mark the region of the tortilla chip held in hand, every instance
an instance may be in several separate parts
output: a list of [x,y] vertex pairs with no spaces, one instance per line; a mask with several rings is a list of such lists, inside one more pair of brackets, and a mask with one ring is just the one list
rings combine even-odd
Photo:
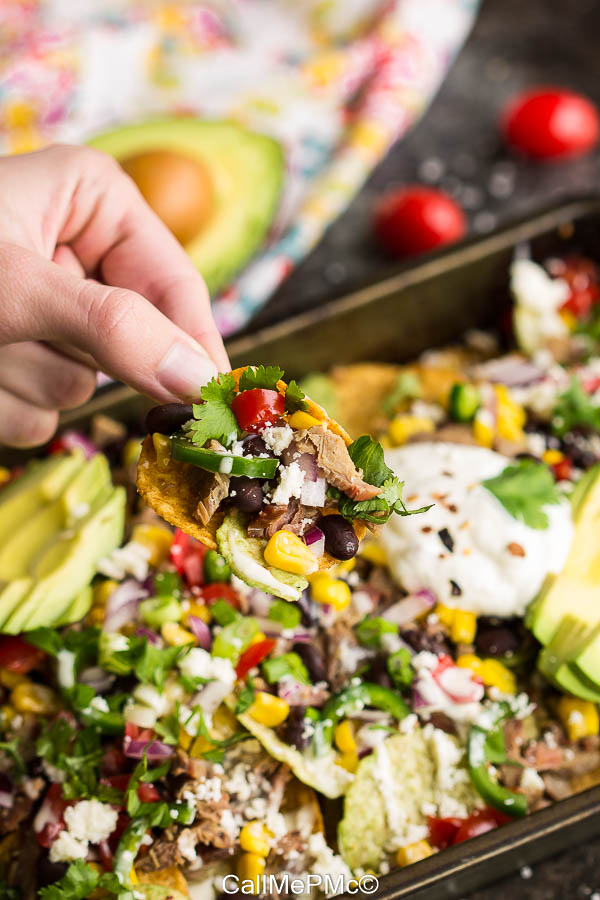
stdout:
[[168,522],[222,554],[235,575],[249,585],[289,601],[297,600],[307,585],[306,577],[355,556],[368,526],[373,531],[394,513],[409,514],[401,499],[402,484],[385,463],[382,446],[366,435],[353,442],[342,428],[304,394],[293,380],[287,385],[278,366],[242,368],[219,376],[203,388],[197,405],[170,404],[152,409],[147,418],[148,435],[144,441],[138,466],[137,487],[144,500]]

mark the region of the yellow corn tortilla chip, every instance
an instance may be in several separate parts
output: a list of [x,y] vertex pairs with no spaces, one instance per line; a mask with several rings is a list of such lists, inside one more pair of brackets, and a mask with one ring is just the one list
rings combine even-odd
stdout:
[[[152,438],[149,434],[143,442],[137,470],[137,489],[147,504],[169,523],[195,538],[211,549],[217,549],[216,533],[223,520],[223,513],[218,511],[206,526],[202,525],[195,516],[198,501],[212,475],[199,467],[173,460],[165,467],[158,462]],[[324,422],[332,432],[341,436],[347,447],[353,440],[339,424],[329,417],[325,410],[306,396],[307,412],[320,421]],[[340,562],[326,553],[320,558],[319,569],[327,569]],[[359,541],[363,539],[367,529],[363,521],[354,519],[353,526]],[[232,371],[237,385],[242,374],[248,367],[243,367]],[[280,380],[276,387],[284,396],[288,385]]]

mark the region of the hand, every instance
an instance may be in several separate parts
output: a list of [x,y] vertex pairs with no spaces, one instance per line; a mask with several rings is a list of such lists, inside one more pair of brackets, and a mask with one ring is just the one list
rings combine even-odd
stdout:
[[229,369],[228,359],[211,314],[207,290],[202,279],[180,245],[145,203],[133,182],[110,157],[87,147],[54,146],[34,153],[0,159],[0,442],[22,447],[45,443],[57,428],[58,410],[76,407],[93,395],[98,368],[161,402],[196,398],[201,387],[218,372]]

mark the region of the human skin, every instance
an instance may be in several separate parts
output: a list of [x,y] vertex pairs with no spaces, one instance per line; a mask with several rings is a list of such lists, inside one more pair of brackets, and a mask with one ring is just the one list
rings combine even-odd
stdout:
[[91,148],[59,145],[29,154],[0,158],[0,443],[24,448],[46,442],[56,430],[59,410],[74,408],[91,398],[99,369],[160,402],[196,398],[202,386],[218,372],[229,369],[227,355],[211,314],[208,293],[201,277],[177,241],[147,205],[135,185],[112,158]]

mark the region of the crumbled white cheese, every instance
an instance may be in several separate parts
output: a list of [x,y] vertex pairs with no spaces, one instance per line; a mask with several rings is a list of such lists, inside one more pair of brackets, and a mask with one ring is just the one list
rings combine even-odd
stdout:
[[93,698],[92,699],[89,704],[89,707],[99,712],[104,713],[109,713],[109,706],[107,700],[102,696],[98,695]]
[[68,830],[62,830],[50,846],[49,858],[52,863],[71,862],[77,859],[85,859],[88,853],[88,842],[77,840]]
[[159,718],[169,712],[172,704],[168,696],[152,685],[148,684],[137,684],[133,691],[134,698],[139,702],[148,706],[154,710]]
[[75,654],[67,649],[62,649],[57,652],[57,676],[59,684],[62,688],[68,689],[73,687],[75,683]]
[[283,451],[289,446],[293,438],[293,430],[288,424],[281,426],[269,426],[263,429],[261,433],[262,440],[273,452],[276,456],[280,456]]
[[230,474],[232,470],[233,466],[233,456],[224,455],[219,465],[219,473],[224,474]]
[[121,581],[128,575],[142,582],[148,575],[151,549],[135,541],[130,541],[121,548],[117,548],[98,562],[97,568],[100,573],[116,580]]
[[527,259],[515,260],[511,267],[511,289],[515,302],[513,317],[515,335],[520,348],[531,356],[538,348],[546,346],[548,339],[566,337],[569,333],[568,327],[560,315],[560,309],[570,294],[569,284],[563,279],[550,277],[543,267]]
[[189,862],[193,862],[197,859],[196,846],[196,835],[192,829],[184,829],[177,838],[177,847],[183,858]]
[[271,498],[271,503],[276,504],[287,505],[293,497],[300,497],[305,478],[305,472],[302,470],[297,462],[291,462],[289,466],[279,467],[279,482]]
[[[316,832],[308,837],[308,851],[313,859],[311,872],[322,876],[329,875],[332,889],[338,879],[342,879],[344,889],[346,888],[352,879],[352,872],[342,858],[330,848],[321,832]],[[331,892],[327,896],[332,896]]]
[[100,802],[96,799],[82,800],[72,806],[65,809],[64,816],[65,822],[70,833],[78,840],[96,844],[106,840],[115,829],[118,817],[118,812],[108,804]]
[[523,767],[521,774],[520,786],[523,790],[535,793],[544,793],[545,789],[545,785],[543,779],[534,768],[528,767]]

